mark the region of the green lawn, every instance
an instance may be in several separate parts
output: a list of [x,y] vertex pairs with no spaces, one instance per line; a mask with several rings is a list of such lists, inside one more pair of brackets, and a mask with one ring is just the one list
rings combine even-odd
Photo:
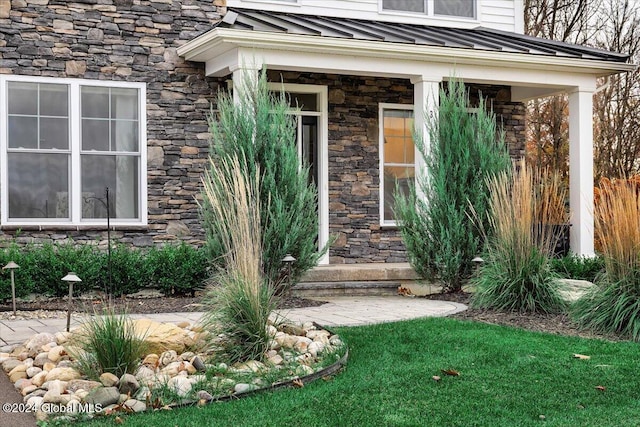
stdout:
[[[328,381],[320,380],[301,389],[290,389],[258,394],[253,397],[196,408],[187,408],[126,417],[123,425],[146,427],[228,426],[510,426],[640,426],[640,346],[630,342],[617,343],[551,335],[443,318],[432,318],[390,324],[336,329],[350,346],[350,357],[346,370]],[[112,418],[80,425],[94,426],[115,426]],[[441,369],[459,370],[460,376],[446,376]],[[574,353],[591,356],[589,360],[573,359]],[[437,382],[432,379],[435,374],[442,378]]]

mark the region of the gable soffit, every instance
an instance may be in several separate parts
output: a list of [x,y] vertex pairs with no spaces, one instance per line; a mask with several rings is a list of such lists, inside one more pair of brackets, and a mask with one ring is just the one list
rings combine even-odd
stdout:
[[[317,16],[239,9],[230,9],[222,20],[210,31],[180,47],[178,53],[188,60],[200,62],[213,61],[235,49],[252,49],[257,57],[265,50],[292,53],[334,55],[375,58],[402,61],[434,62],[461,65],[467,64],[492,66],[523,67],[592,74],[598,76],[633,70],[634,65],[626,63],[628,55],[480,27],[472,29],[462,29]],[[208,74],[221,74],[214,69],[208,69]]]

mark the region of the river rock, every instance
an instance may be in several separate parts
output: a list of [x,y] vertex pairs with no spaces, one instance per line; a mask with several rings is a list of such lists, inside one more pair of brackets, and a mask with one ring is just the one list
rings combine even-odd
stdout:
[[32,396],[25,402],[29,407],[36,411],[40,410],[41,406],[43,402],[43,397],[39,396]]
[[177,352],[173,350],[163,352],[160,356],[159,359],[160,366],[166,366],[174,362],[178,361],[178,357]]
[[325,347],[325,345],[321,342],[317,341],[313,341],[313,342],[309,344],[307,348],[307,352],[311,354],[314,357],[316,357],[324,351]]
[[198,400],[203,400],[207,402],[209,402],[213,400],[213,396],[208,392],[204,390],[201,390],[197,392],[197,396]]
[[14,383],[20,379],[26,379],[27,377],[27,375],[25,371],[17,371],[12,374],[9,375],[9,377],[10,381]]
[[30,338],[25,345],[26,348],[32,357],[33,357],[39,353],[43,345],[53,342],[56,342],[56,339],[54,335],[49,333],[43,332],[45,333],[39,333]]
[[290,335],[300,336],[304,336],[306,335],[306,331],[301,327],[296,325],[288,324],[282,324],[279,329],[283,332]]
[[137,370],[135,374],[136,378],[140,384],[148,384],[153,382],[155,378],[155,371],[147,366],[141,365]]
[[252,372],[257,373],[264,370],[266,368],[264,364],[261,362],[255,360],[252,360],[245,362],[234,366],[237,372]]
[[186,396],[191,390],[192,384],[191,380],[184,376],[176,376],[169,379],[166,385],[171,389],[177,394],[182,397]]
[[146,409],[146,405],[144,402],[134,399],[129,399],[124,402],[124,406],[125,406],[130,409],[134,412],[144,412]]
[[46,380],[46,377],[48,373],[48,371],[42,371],[31,378],[31,383],[39,387],[43,385]]
[[75,379],[68,382],[67,387],[67,391],[71,393],[75,393],[79,390],[84,390],[89,392],[103,385],[100,382],[82,379]]
[[55,346],[48,351],[48,359],[54,363],[59,361],[61,357],[67,354],[64,347],[62,346]]
[[147,365],[150,367],[154,368],[158,366],[159,364],[159,357],[156,353],[152,353],[147,355],[144,359],[142,363],[143,365]]
[[61,331],[63,332],[58,332],[54,335],[55,339],[55,342],[59,345],[61,345],[67,343],[71,334],[72,333],[65,331]]
[[310,343],[311,345],[312,340],[306,337],[299,337],[295,345],[294,344],[294,348],[297,352],[302,353],[306,352],[309,345]]
[[94,390],[87,395],[85,399],[85,402],[90,404],[103,406],[101,407],[105,408],[109,405],[117,403],[120,397],[120,394],[117,387],[101,387]]
[[123,374],[119,380],[119,384],[118,388],[121,394],[125,394],[134,395],[137,390],[139,389],[140,385],[138,381],[134,375],[130,374]]
[[102,384],[107,388],[117,386],[119,380],[117,376],[111,373],[106,372],[102,374],[101,374],[99,379]]
[[3,362],[2,366],[3,370],[7,373],[11,372],[14,368],[20,365],[22,365],[22,362],[16,359],[9,359],[4,362]]
[[277,366],[277,365],[281,365],[284,361],[283,357],[278,354],[275,354],[267,359],[269,363],[270,363]]
[[38,367],[42,367],[47,363],[52,363],[52,362],[48,357],[48,352],[42,352],[37,355],[34,359],[34,366]]
[[26,386],[22,389],[21,394],[24,396],[26,396],[32,393],[38,389],[38,386],[32,384]]
[[239,383],[234,386],[234,391],[236,394],[240,394],[249,392],[258,389],[258,386],[254,384],[240,383]]
[[40,367],[34,366],[32,366],[28,368],[27,367],[26,372],[28,377],[31,378],[35,376],[37,374],[43,371],[42,370]]
[[52,362],[46,362],[42,367],[43,371],[47,371],[48,372],[56,368],[56,364],[55,364]]
[[46,377],[46,381],[59,380],[64,381],[68,381],[81,378],[81,374],[73,368],[69,367],[58,367],[53,369],[48,373]]
[[205,372],[206,368],[205,364],[199,356],[195,356],[189,361],[198,372]]
[[13,368],[8,374],[10,376],[15,373],[20,371],[21,372],[25,372],[25,377],[26,375],[27,366],[25,364],[21,363]]

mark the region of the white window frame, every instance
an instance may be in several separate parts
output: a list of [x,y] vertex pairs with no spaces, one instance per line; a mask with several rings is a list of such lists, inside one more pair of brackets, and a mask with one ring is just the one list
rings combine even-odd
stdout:
[[[380,225],[383,227],[397,227],[399,223],[395,220],[384,219],[385,200],[384,171],[385,162],[384,153],[384,114],[385,110],[401,110],[412,111],[415,117],[414,105],[411,104],[380,103],[378,115],[379,133],[379,209]],[[415,155],[413,165],[415,170],[417,171],[418,165],[416,160],[420,154],[414,144]]]
[[468,21],[479,21],[479,0],[474,0],[474,16],[470,17],[450,15],[443,15],[435,14],[435,0],[423,0],[425,4],[425,12],[417,12],[389,9],[383,8],[383,0],[378,0],[378,9],[380,13],[387,14],[393,14],[413,16],[424,16],[426,17],[459,20]]
[[[318,177],[317,187],[318,193],[318,209],[319,221],[318,240],[320,249],[325,246],[329,240],[329,192],[328,169],[328,86],[320,85],[269,82],[268,86],[271,91],[275,92],[316,94],[318,97],[318,107],[316,111],[301,111],[292,113],[301,116],[315,116],[319,117],[318,154],[318,160],[319,164],[317,165]],[[324,265],[329,263],[329,250],[319,261],[319,264]],[[298,148],[300,158],[302,156],[301,147]],[[297,136],[301,139],[301,134]]]
[[[147,146],[146,123],[146,84],[128,82],[28,76],[0,75],[0,177],[1,181],[0,190],[0,224],[15,226],[30,226],[37,225],[43,228],[51,228],[68,226],[99,227],[105,227],[106,218],[82,219],[81,155],[81,118],[80,103],[82,86],[137,89],[139,95],[138,99],[139,135],[139,152],[137,156],[139,160],[138,195],[138,219],[124,219],[110,218],[111,226],[146,226],[148,221],[147,186]],[[18,82],[67,85],[69,89],[69,140],[70,161],[69,184],[69,202],[70,218],[58,218],[9,219],[9,212],[7,152],[8,146],[8,82]],[[111,155],[118,155],[114,151]]]

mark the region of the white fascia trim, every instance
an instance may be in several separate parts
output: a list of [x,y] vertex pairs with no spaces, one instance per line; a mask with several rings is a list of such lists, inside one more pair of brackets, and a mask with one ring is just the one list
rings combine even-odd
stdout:
[[583,73],[603,75],[634,70],[636,66],[632,64],[593,60],[554,57],[516,53],[487,51],[467,49],[347,39],[302,35],[215,28],[178,48],[179,55],[189,61],[204,62],[234,47],[251,48],[255,50],[272,49],[302,52],[316,52],[332,55],[348,55],[395,59],[411,61],[482,65],[494,67],[499,63],[525,67],[529,69],[571,71],[575,73]]

